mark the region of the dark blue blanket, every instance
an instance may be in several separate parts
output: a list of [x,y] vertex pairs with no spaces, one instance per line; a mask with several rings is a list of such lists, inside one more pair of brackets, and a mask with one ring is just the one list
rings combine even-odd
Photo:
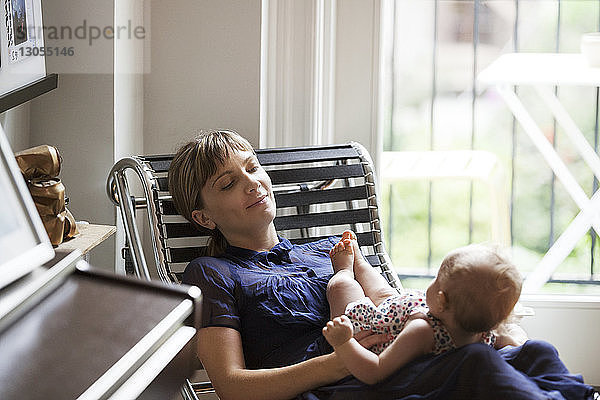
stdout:
[[560,360],[556,349],[547,342],[530,340],[522,346],[514,348],[508,347],[499,351],[494,350],[483,344],[473,344],[436,356],[429,356],[418,359],[399,370],[386,380],[376,385],[366,385],[351,376],[333,385],[326,386],[299,396],[302,400],[325,400],[414,399],[508,399],[512,400],[529,399],[591,399],[593,395],[593,387],[584,384],[581,376],[571,374]]

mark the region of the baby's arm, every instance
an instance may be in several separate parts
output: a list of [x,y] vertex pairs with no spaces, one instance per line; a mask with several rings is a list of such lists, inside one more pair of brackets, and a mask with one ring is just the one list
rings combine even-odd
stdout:
[[419,356],[431,352],[434,344],[433,333],[432,329],[428,322],[420,318],[414,318],[407,323],[403,330],[396,338],[389,347],[378,356],[360,345],[352,336],[352,326],[350,320],[345,316],[340,316],[329,322],[323,330],[323,333],[348,370],[358,379],[368,384],[374,384],[384,379],[398,369]]

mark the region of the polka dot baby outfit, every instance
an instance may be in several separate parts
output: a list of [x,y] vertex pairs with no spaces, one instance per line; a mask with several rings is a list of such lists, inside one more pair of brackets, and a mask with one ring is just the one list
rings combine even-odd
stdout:
[[[392,334],[393,338],[385,343],[373,346],[370,350],[378,354],[388,347],[394,339],[403,329],[410,317],[416,314],[421,313],[433,328],[435,341],[434,354],[440,354],[456,347],[446,329],[438,319],[431,315],[425,301],[425,292],[415,290],[407,290],[398,295],[391,296],[383,301],[378,307],[367,297],[348,304],[345,313],[352,322],[355,333],[362,330],[370,330],[376,333]],[[492,346],[495,340],[491,333],[487,333],[481,341]]]

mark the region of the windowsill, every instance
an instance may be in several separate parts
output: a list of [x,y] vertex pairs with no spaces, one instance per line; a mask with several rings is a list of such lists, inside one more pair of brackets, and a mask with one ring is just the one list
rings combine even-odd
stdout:
[[520,300],[522,304],[538,308],[542,307],[549,308],[576,308],[580,309],[584,308],[595,309],[600,309],[600,296],[586,295],[558,294],[522,294]]

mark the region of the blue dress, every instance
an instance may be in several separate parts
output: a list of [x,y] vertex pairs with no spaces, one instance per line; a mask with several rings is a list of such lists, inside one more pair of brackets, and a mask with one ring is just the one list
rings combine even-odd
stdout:
[[[252,369],[285,366],[333,351],[322,335],[322,328],[329,319],[329,308],[326,296],[327,283],[333,273],[328,252],[340,238],[334,237],[302,245],[292,245],[285,237],[269,252],[260,252],[229,246],[222,257],[199,257],[188,265],[183,276],[183,283],[199,286],[203,294],[202,327],[219,326],[238,330],[241,335],[246,367]],[[411,362],[377,385],[367,385],[350,376],[338,382],[302,394],[297,398],[307,400],[446,399],[592,399],[594,389],[583,383],[582,376],[570,374],[553,346],[541,341],[527,341],[524,346],[497,351],[483,344],[471,344],[436,356],[428,355]]]
[[330,312],[326,296],[327,284],[333,273],[328,252],[339,239],[334,237],[296,246],[283,237],[271,251],[261,252],[230,246],[222,257],[201,257],[194,260],[187,266],[183,276],[183,283],[197,285],[203,293],[202,327],[216,326],[237,329],[241,334],[246,366],[251,369],[276,367],[292,364],[333,351],[322,335],[322,329],[329,319]]

